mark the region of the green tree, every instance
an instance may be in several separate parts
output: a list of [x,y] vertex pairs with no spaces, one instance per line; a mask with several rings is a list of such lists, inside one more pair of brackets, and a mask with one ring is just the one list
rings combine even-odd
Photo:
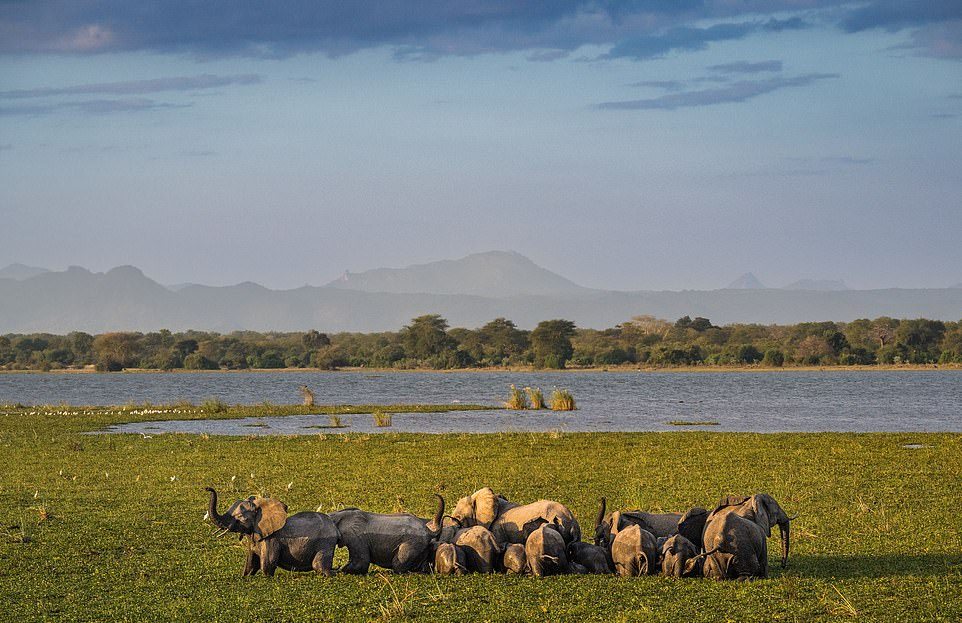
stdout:
[[303,334],[301,340],[305,349],[309,351],[314,351],[331,344],[329,337],[325,333],[321,333],[315,330],[310,330]]
[[567,361],[572,358],[573,350],[571,339],[575,332],[575,324],[571,321],[560,319],[541,321],[532,332],[530,338],[534,359],[535,366],[549,368],[563,369]]
[[500,364],[507,359],[519,356],[528,348],[528,341],[527,334],[523,331],[518,329],[512,321],[504,318],[498,318],[482,326],[478,331],[479,336],[485,352],[485,356],[494,363]]
[[456,343],[447,333],[448,322],[439,315],[423,315],[412,319],[411,323],[403,328],[401,332],[402,341],[408,356],[420,360],[426,360],[432,357],[443,354],[447,351],[454,350]]

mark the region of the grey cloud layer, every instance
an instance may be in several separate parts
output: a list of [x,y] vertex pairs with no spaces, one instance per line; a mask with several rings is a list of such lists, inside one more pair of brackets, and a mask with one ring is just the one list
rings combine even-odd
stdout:
[[125,112],[137,112],[160,109],[183,108],[191,107],[191,104],[178,104],[159,102],[144,98],[130,98],[128,99],[105,99],[74,101],[51,103],[35,103],[0,107],[0,116],[38,116],[61,112],[74,112],[89,115],[101,115]]
[[261,76],[254,74],[220,76],[209,74],[203,75],[162,78],[144,80],[78,85],[64,87],[42,88],[0,91],[0,99],[22,99],[55,96],[100,94],[119,95],[137,95],[169,91],[195,91],[237,84],[243,85],[261,83]]
[[[517,2],[506,0],[292,0],[281,4],[272,1],[192,0],[36,0],[0,3],[0,53],[87,53],[128,50],[185,53],[201,56],[241,54],[279,58],[301,52],[321,52],[334,55],[383,46],[393,47],[400,57],[411,59],[523,50],[532,51],[534,60],[551,60],[586,44],[613,45],[612,58],[645,59],[676,51],[701,49],[711,42],[745,37],[762,29],[778,31],[806,25],[799,17],[785,17],[786,12],[807,15],[819,14],[849,33],[878,27],[890,30],[915,29],[911,45],[928,54],[955,58],[962,35],[962,3],[956,1],[909,2],[900,0],[877,0],[855,4],[844,0],[743,0],[553,0],[549,2]],[[702,20],[721,22],[710,26],[697,23]]]
[[718,88],[671,93],[653,98],[600,103],[597,107],[603,110],[673,110],[681,108],[707,106],[726,103],[740,102],[784,88],[806,86],[818,81],[839,77],[838,74],[822,73],[811,73],[792,77],[778,77],[756,80],[743,80]]

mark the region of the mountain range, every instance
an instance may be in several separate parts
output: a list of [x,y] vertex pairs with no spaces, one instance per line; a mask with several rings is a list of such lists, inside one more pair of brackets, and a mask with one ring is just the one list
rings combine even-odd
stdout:
[[172,329],[292,331],[313,328],[328,332],[396,330],[420,314],[436,313],[446,317],[452,326],[477,327],[496,317],[507,317],[526,329],[547,318],[567,318],[582,327],[606,328],[643,314],[672,320],[685,315],[709,317],[713,322],[791,323],[824,320],[848,321],[860,317],[894,316],[957,320],[962,316],[962,288],[861,290],[740,288],[699,291],[608,291],[582,287],[514,252],[492,252],[400,269],[379,269],[346,275],[327,285],[276,291],[251,282],[221,287],[193,284],[161,285],[133,266],[121,266],[100,274],[75,266],[59,272],[16,265],[0,270],[0,333],[143,330]]

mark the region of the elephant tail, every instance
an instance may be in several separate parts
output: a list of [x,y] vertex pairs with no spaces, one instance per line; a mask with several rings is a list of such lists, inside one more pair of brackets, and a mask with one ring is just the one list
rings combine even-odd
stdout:
[[442,531],[445,506],[444,498],[439,494],[434,494],[438,501],[437,509],[433,521],[435,528],[431,533],[433,539],[437,540],[440,536]]

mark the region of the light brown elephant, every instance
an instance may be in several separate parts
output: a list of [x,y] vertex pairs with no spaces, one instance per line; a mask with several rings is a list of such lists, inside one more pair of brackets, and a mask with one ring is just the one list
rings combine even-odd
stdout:
[[657,545],[656,537],[636,524],[632,524],[617,532],[614,536],[611,547],[611,554],[614,565],[615,573],[620,576],[633,576],[652,575],[658,572],[660,561],[660,552]]
[[498,542],[502,544],[511,543],[524,544],[531,533],[542,523],[554,524],[566,544],[581,539],[581,529],[572,512],[562,504],[551,500],[540,500],[526,505],[518,505],[497,494],[488,486],[460,499],[451,515],[465,527],[480,525],[490,529]]
[[320,512],[303,512],[288,516],[286,504],[277,499],[253,496],[234,502],[224,515],[217,511],[217,492],[208,486],[209,497],[208,514],[212,522],[226,533],[231,532],[239,534],[248,547],[243,576],[253,575],[259,570],[271,577],[278,567],[291,571],[313,571],[326,576],[331,576],[334,553],[339,537],[339,532],[331,518]]
[[731,579],[745,580],[768,577],[768,562],[767,541],[763,528],[755,522],[731,512],[714,515],[708,520],[704,535],[704,543],[710,553],[706,556],[703,569],[703,576],[716,580]]
[[525,572],[527,564],[524,544],[509,544],[504,549],[502,560],[502,567],[506,573],[519,575]]
[[525,545],[525,552],[528,570],[533,576],[538,577],[568,573],[569,568],[566,552],[566,546],[562,536],[555,524],[541,523],[539,527],[528,536]]
[[[705,529],[707,532],[708,526],[715,518],[728,514],[734,514],[753,522],[760,527],[766,538],[771,537],[771,528],[778,524],[781,538],[781,567],[786,567],[788,562],[790,546],[790,522],[798,516],[789,517],[775,500],[768,494],[762,493],[749,496],[727,496],[722,498],[717,506],[708,516]],[[708,548],[709,544],[706,539],[703,547]]]
[[451,543],[438,543],[435,549],[434,562],[433,566],[435,574],[442,575],[462,575],[467,571],[465,551],[461,548]]

